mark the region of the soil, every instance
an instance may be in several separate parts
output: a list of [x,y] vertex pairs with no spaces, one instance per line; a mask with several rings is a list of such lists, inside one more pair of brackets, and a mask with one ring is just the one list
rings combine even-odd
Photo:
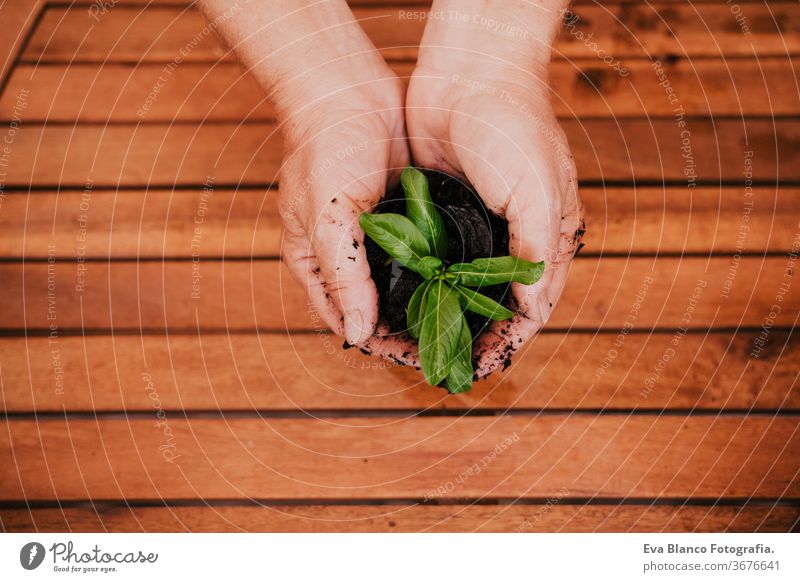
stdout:
[[[478,258],[509,255],[509,238],[507,221],[488,210],[474,190],[467,184],[446,174],[429,170],[422,170],[428,179],[432,199],[443,219],[448,234],[448,248],[446,264],[471,261]],[[379,295],[379,315],[393,333],[402,333],[407,330],[405,309],[414,291],[423,280],[421,276],[389,260],[390,256],[367,236],[365,243],[368,261]],[[405,215],[405,197],[400,185],[388,194],[374,211],[396,213]],[[481,287],[481,292],[513,310],[509,284]],[[489,319],[471,312],[465,312],[466,318],[472,332],[473,343],[489,324]]]

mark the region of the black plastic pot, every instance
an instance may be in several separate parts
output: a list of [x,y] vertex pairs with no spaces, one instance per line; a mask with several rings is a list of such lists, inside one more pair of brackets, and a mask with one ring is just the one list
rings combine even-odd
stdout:
[[[467,184],[444,173],[428,170],[422,170],[428,179],[432,199],[444,221],[448,237],[447,264],[471,261],[478,258],[509,255],[509,238],[507,221],[489,211],[475,191]],[[419,275],[398,265],[375,243],[367,237],[365,241],[367,257],[379,296],[379,316],[388,326],[392,333],[406,333],[406,307],[414,291],[423,280]],[[405,197],[400,185],[388,194],[373,212],[391,212],[405,215]],[[510,288],[508,284],[483,287],[480,292],[512,309]],[[467,311],[466,317],[472,332],[473,344],[489,323],[489,319]]]

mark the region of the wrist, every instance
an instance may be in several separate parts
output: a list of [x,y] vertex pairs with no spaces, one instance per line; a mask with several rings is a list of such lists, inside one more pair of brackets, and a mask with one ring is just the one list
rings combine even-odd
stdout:
[[278,122],[293,124],[315,117],[316,112],[328,113],[332,110],[349,111],[364,109],[376,110],[402,108],[403,100],[402,84],[380,57],[374,59],[371,54],[350,54],[334,56],[329,54],[326,62],[314,65],[298,64],[281,76],[271,92],[270,96],[275,105]]
[[251,0],[240,10],[230,11],[227,0],[200,0],[201,7],[209,19],[216,24],[225,41],[237,54],[240,61],[264,88],[275,105],[279,121],[286,121],[334,103],[344,107],[376,95],[398,81],[355,19],[345,0],[328,0],[321,2],[306,0]]
[[489,81],[496,80],[489,77],[504,75],[509,71],[516,71],[515,76],[523,73],[538,79],[546,79],[554,40],[561,25],[564,10],[569,3],[565,0],[540,0],[536,3],[526,0],[509,0],[501,2],[490,2],[486,0],[434,0],[431,13],[421,44],[418,67],[425,70],[469,75]]

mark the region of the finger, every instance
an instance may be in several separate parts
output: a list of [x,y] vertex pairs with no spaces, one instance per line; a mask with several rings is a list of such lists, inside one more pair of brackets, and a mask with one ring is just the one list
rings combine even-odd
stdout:
[[291,232],[287,229],[284,233],[282,241],[282,257],[290,273],[297,282],[305,289],[312,307],[330,329],[339,335],[343,335],[344,331],[343,318],[340,311],[334,303],[326,287],[317,258],[307,237],[301,232]]
[[379,323],[373,335],[361,346],[364,351],[372,355],[379,356],[402,365],[415,367],[419,369],[420,365],[419,361],[418,344],[411,337],[408,333],[391,333],[386,324]]
[[358,224],[358,218],[362,211],[357,205],[350,201],[346,194],[341,193],[332,198],[326,209],[318,215],[319,219],[313,230],[312,243],[315,249],[322,275],[334,304],[344,317],[344,335],[348,342],[355,345],[360,345],[372,335],[378,318],[378,299],[377,290],[372,279],[364,244],[364,233]]
[[[583,208],[576,190],[571,190],[567,195],[559,223],[558,233],[554,243],[556,248],[547,250],[545,270],[540,280],[532,286],[512,284],[512,290],[518,311],[512,320],[497,322],[481,338],[477,347],[478,360],[477,373],[478,377],[484,377],[501,366],[506,367],[510,362],[511,355],[540,330],[548,320],[563,290],[568,274],[571,261],[580,243],[584,230]],[[530,216],[526,219],[526,214],[521,214],[518,225],[509,220],[509,228],[511,232],[521,231],[521,224],[534,219]],[[524,238],[521,247],[525,246]],[[516,253],[513,247],[510,252]],[[519,251],[522,256],[525,251]]]

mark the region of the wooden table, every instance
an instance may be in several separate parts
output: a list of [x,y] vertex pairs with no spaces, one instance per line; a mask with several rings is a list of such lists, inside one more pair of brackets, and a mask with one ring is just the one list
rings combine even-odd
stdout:
[[[581,1],[573,8],[579,19],[559,38],[553,69],[553,99],[576,156],[589,223],[585,246],[550,322],[508,371],[476,385],[470,395],[450,398],[421,384],[419,374],[346,350],[309,315],[306,299],[279,262],[280,228],[274,197],[281,152],[272,109],[254,80],[226,52],[196,10],[180,1],[120,0],[103,12],[89,2],[62,5],[10,0],[0,10],[2,30],[22,32],[1,50],[0,132],[5,140],[0,206],[0,383],[4,416],[0,433],[0,525],[8,531],[790,531],[800,520],[800,420],[797,252],[800,247],[800,106],[798,76],[800,5],[794,2]],[[385,7],[379,2],[352,2],[371,38],[403,77],[411,72],[423,23],[401,12],[426,8],[409,0]],[[625,67],[626,76],[597,57],[598,46]]]

